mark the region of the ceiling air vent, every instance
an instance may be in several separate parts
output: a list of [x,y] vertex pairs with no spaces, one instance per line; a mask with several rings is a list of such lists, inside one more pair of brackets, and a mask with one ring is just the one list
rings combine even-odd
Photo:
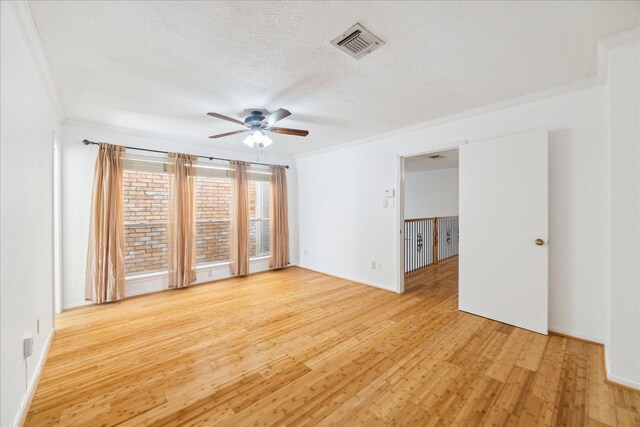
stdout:
[[384,42],[367,30],[361,25],[357,23],[330,43],[358,60],[359,59],[385,44]]

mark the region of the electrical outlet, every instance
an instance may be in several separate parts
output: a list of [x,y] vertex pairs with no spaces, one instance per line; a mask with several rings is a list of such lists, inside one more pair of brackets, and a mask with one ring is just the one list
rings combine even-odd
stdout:
[[308,249],[304,249],[303,253],[305,254],[303,255],[309,255],[309,251]]
[[371,269],[374,269],[375,271],[376,267],[376,261],[371,261]]

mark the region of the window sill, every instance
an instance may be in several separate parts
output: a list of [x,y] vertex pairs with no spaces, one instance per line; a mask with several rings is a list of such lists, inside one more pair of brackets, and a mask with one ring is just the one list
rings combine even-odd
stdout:
[[162,270],[164,271],[159,271],[146,273],[134,274],[133,275],[125,276],[125,283],[133,283],[147,280],[157,278],[163,277],[167,275],[167,270]]
[[[229,266],[230,262],[228,261],[223,261],[225,262],[221,262],[205,264],[197,265],[195,269],[196,269],[196,271],[204,270],[221,267],[228,266]],[[269,259],[271,257],[268,255],[265,256],[253,257],[249,259],[249,262],[260,261]]]
[[[135,283],[145,281],[152,279],[165,277],[169,274],[166,270],[153,272],[144,273],[125,276],[125,281],[127,284],[131,283]],[[230,262],[226,261],[225,262],[211,263],[207,264],[197,265],[195,268],[196,271],[204,271],[229,266]],[[249,260],[250,263],[264,261],[270,258],[269,254],[264,256],[254,257]]]

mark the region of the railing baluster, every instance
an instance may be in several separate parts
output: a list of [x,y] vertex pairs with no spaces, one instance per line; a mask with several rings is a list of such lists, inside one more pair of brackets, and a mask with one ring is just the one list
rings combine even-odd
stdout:
[[420,221],[420,227],[421,231],[420,232],[423,238],[423,244],[420,253],[420,266],[424,266],[425,264],[424,259],[425,247],[424,242],[424,238],[426,235],[425,225],[426,225],[424,221]]
[[418,254],[417,248],[419,240],[418,239],[418,230],[419,222],[415,222],[413,225],[413,233],[415,240],[414,239],[415,244],[414,245],[415,249],[413,253],[413,264],[412,269],[414,270],[418,268]]
[[438,258],[439,251],[438,250],[438,218],[435,218],[434,221],[433,245],[434,249],[434,264],[438,264],[439,259]]
[[440,217],[405,220],[404,227],[405,250],[404,265],[404,272],[408,273],[440,262],[458,254],[459,239],[458,216],[452,217]]

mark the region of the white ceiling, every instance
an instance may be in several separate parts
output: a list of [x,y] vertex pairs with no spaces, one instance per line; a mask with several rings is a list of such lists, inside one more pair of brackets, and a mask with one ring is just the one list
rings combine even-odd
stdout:
[[[146,2],[41,1],[29,3],[68,118],[183,137],[198,138],[203,145],[237,149],[243,147],[241,135],[213,141],[206,136],[237,129],[235,125],[205,116],[208,110],[240,118],[244,110],[257,107],[273,110],[283,106],[294,114],[278,125],[311,130],[308,138],[274,135],[275,143],[267,151],[293,155],[343,143],[594,76],[596,72],[596,40],[639,24],[640,6],[639,2],[401,2],[397,1],[333,2]],[[329,42],[358,21],[387,44],[359,61],[332,47]]]
[[[457,168],[459,165],[458,149],[449,150],[408,157],[405,160],[405,172],[409,173],[414,172],[442,169]],[[436,155],[441,155],[443,158],[434,159],[430,157]]]

